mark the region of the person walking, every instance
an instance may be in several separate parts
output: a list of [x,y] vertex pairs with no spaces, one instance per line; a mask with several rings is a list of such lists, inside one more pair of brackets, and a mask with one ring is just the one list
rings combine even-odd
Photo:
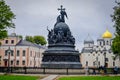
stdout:
[[116,65],[114,68],[114,74],[116,74],[117,76],[118,72],[118,67]]

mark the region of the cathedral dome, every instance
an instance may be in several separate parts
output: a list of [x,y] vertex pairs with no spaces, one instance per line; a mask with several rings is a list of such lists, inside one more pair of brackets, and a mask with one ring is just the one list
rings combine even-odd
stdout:
[[63,22],[59,22],[61,23],[57,23],[54,27],[54,32],[57,33],[59,32],[57,31],[63,31],[63,33],[67,33],[65,32],[69,31],[69,28],[67,24]]
[[112,38],[112,33],[111,33],[107,30],[103,33],[102,38]]

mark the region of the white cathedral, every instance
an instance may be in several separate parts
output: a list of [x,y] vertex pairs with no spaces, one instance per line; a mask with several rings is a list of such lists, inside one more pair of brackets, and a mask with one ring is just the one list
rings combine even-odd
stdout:
[[94,42],[90,37],[89,35],[85,41],[84,39],[84,46],[81,52],[81,61],[82,67],[86,67],[86,66],[90,67],[94,67],[105,66],[109,68],[111,68],[115,66],[116,66],[120,67],[120,61],[119,59],[115,59],[114,60],[115,56],[112,51],[111,48],[113,38],[112,36],[112,32],[111,34],[108,30],[108,28],[103,34],[101,38],[97,39],[97,45],[94,44]]

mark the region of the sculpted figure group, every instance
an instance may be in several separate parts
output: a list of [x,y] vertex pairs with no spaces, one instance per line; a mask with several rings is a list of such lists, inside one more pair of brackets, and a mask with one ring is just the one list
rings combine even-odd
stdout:
[[[53,29],[49,30],[47,27],[48,33],[49,31],[48,36],[48,43],[51,44],[63,43],[72,44],[74,45],[75,43],[75,39],[72,35],[70,31],[71,30],[67,30],[67,31],[66,33],[63,29],[59,29],[57,32]],[[57,10],[60,10],[60,14],[57,18],[57,20],[54,26],[55,26],[59,23],[61,23],[59,22],[65,23],[65,15],[67,19],[68,18],[67,15],[66,11],[65,13],[65,8],[62,8],[62,5],[60,9]]]

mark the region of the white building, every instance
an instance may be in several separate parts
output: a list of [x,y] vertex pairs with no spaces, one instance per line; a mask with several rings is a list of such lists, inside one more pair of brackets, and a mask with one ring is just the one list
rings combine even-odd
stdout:
[[120,63],[119,59],[114,60],[115,55],[113,53],[111,49],[112,41],[112,35],[107,29],[104,34],[103,33],[102,38],[98,39],[97,40],[97,45],[94,44],[94,42],[90,37],[89,35],[85,41],[84,39],[84,46],[81,52],[81,61],[82,67],[87,67],[85,66],[91,67],[95,67],[104,66],[109,67],[120,66]]

